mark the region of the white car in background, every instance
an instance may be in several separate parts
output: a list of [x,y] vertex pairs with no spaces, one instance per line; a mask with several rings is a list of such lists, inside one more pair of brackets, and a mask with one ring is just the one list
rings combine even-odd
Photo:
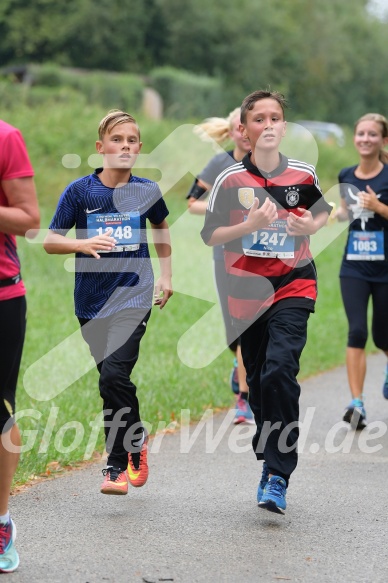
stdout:
[[298,133],[298,126],[301,126],[310,132],[315,137],[321,141],[329,143],[334,143],[342,148],[345,144],[345,136],[344,132],[340,126],[334,123],[323,122],[319,121],[302,120],[298,120],[292,123],[294,135]]

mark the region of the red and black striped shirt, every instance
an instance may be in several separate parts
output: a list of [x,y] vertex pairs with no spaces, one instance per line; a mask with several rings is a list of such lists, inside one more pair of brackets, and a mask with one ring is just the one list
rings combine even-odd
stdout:
[[[297,207],[307,209],[315,216],[323,211],[328,213],[332,210],[323,197],[314,167],[306,163],[288,158],[280,154],[280,164],[272,173],[265,173],[252,164],[249,153],[242,161],[228,168],[217,177],[210,196],[203,229],[201,235],[205,243],[209,241],[214,231],[221,226],[231,226],[243,222],[248,214],[254,197],[258,198],[261,206],[268,196],[277,205],[279,221],[286,219],[289,212],[297,213]],[[317,280],[315,266],[310,252],[308,236],[299,236],[294,238],[294,257],[290,258],[248,256],[243,251],[243,239],[239,238],[224,244],[225,265],[228,276],[229,309],[232,319],[248,322],[279,308],[293,305],[306,308],[313,312],[317,293]]]

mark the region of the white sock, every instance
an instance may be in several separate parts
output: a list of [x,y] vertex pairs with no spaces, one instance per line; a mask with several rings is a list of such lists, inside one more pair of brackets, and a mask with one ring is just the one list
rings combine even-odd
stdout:
[[4,515],[0,515],[0,523],[7,524],[9,521],[10,523],[10,516],[9,511]]
[[133,446],[137,448],[140,448],[143,444],[145,440],[145,435],[143,431],[141,438],[135,442],[134,440],[133,442]]

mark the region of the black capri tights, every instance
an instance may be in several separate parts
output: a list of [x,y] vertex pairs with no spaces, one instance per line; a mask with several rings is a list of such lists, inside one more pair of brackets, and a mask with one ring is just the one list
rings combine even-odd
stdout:
[[372,297],[372,305],[373,309],[372,320],[372,336],[375,346],[384,351],[388,351],[388,284],[382,283],[376,283],[356,278],[340,278],[341,290],[343,302],[349,326],[347,347],[364,349],[368,336],[368,322],[367,318],[369,298]]
[[0,328],[1,332],[0,337],[0,433],[3,433],[5,429],[9,430],[13,422],[13,414],[15,411],[15,395],[24,341],[26,324],[26,298],[23,296],[8,300],[0,301]]

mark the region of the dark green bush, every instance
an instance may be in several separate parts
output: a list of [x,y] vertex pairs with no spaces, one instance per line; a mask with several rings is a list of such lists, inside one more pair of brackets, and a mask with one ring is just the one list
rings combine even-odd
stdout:
[[40,65],[29,65],[28,69],[30,74],[33,85],[37,86],[56,87],[61,86],[63,82],[62,77],[62,68],[54,63],[47,63]]
[[6,80],[2,80],[4,81],[0,81],[0,101],[2,108],[6,109],[10,109],[14,106],[24,101],[24,96],[28,88],[24,87],[19,84],[15,84]]
[[86,98],[89,103],[97,103],[106,108],[115,108],[133,111],[138,111],[142,105],[144,87],[144,83],[138,76],[127,74],[117,74],[106,72],[95,72],[73,71],[65,69],[63,73],[63,83],[80,91]]
[[159,92],[164,102],[164,116],[177,119],[203,118],[222,115],[225,109],[225,105],[223,95],[222,83],[219,79],[196,75],[189,72],[168,67],[163,67],[152,70],[149,76],[150,81],[155,90]]
[[31,95],[39,95],[43,97],[45,93],[49,96],[51,92],[45,90],[50,88],[75,90],[82,94],[89,104],[97,104],[110,109],[117,108],[132,111],[139,111],[142,105],[144,86],[143,80],[138,75],[112,73],[103,71],[90,71],[79,69],[62,68],[53,64],[35,65],[29,65],[34,91]]

